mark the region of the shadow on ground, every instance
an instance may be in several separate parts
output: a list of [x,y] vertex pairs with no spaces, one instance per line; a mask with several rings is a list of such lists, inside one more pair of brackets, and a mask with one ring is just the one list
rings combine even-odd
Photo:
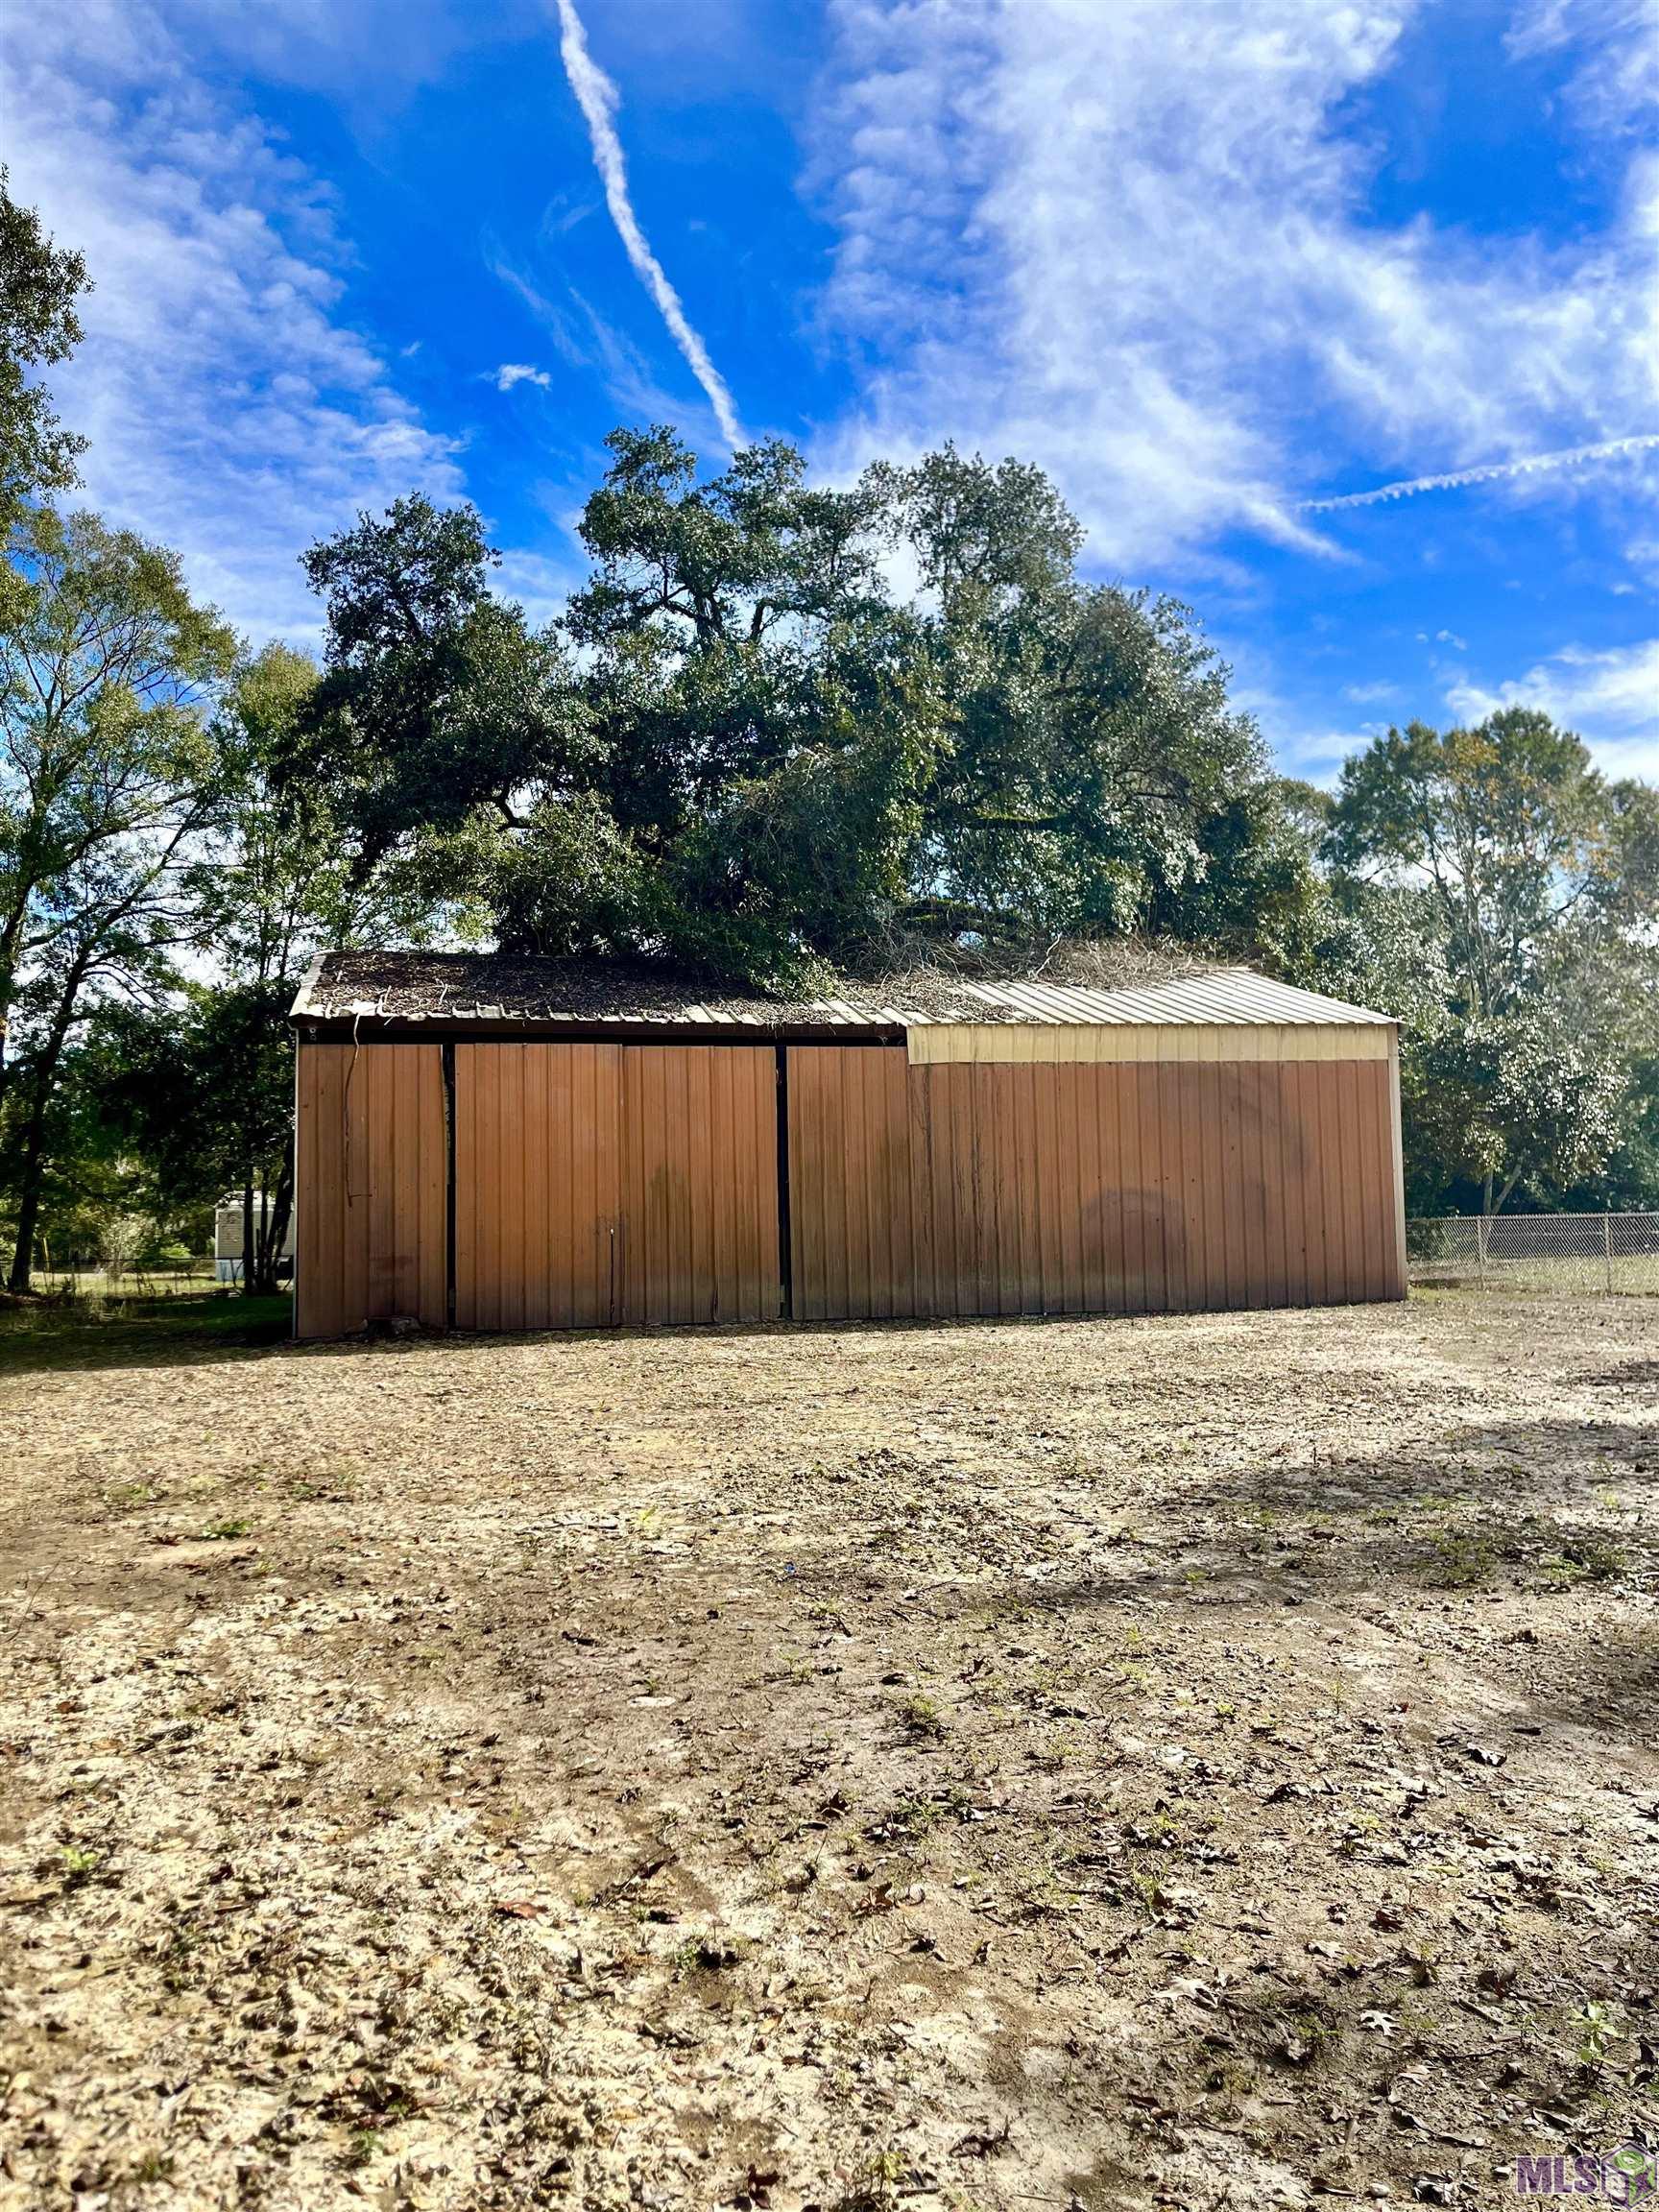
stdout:
[[290,1338],[291,1304],[289,1297],[249,1298],[237,1293],[171,1294],[148,1299],[58,1301],[51,1299],[10,1305],[0,1311],[0,1375],[79,1369],[105,1369],[165,1362],[191,1364],[266,1348]]

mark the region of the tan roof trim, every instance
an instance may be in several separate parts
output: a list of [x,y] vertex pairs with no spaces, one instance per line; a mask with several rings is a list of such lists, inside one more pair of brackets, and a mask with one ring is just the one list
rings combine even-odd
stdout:
[[959,1024],[935,1022],[908,1029],[906,1045],[910,1064],[1188,1063],[1387,1060],[1395,1038],[1393,1023],[1371,1020],[1359,1022],[1124,1022],[1092,1025],[1079,1022]]

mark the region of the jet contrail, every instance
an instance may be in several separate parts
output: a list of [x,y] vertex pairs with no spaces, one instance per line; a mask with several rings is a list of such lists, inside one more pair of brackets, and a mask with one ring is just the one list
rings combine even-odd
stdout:
[[1644,434],[1446,473],[1395,482],[1364,492],[1299,503],[1299,513],[1323,513],[1365,507],[1426,493],[1523,476],[1659,448],[1659,434]]
[[613,119],[619,99],[615,86],[592,60],[573,0],[555,0],[561,29],[561,51],[568,81],[586,120],[609,211],[636,274],[650,294],[690,369],[709,398],[727,443],[733,447],[742,443],[741,428],[730,391],[714,366],[703,341],[686,317],[680,299],[647,242],[629,199],[625,160]]

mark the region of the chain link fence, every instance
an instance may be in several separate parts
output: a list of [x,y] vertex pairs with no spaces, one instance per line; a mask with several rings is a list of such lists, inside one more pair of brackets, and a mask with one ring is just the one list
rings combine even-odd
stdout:
[[1413,1219],[1406,1223],[1408,1276],[1412,1284],[1552,1290],[1575,1293],[1659,1293],[1659,1213],[1470,1216]]

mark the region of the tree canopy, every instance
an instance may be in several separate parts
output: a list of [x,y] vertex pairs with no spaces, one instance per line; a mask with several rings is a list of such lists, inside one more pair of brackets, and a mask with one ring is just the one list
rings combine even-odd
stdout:
[[874,467],[850,490],[813,487],[799,452],[778,440],[746,450],[709,479],[671,430],[614,433],[610,467],[580,522],[593,570],[557,628],[538,633],[489,589],[493,557],[474,516],[410,499],[310,550],[305,565],[328,611],[327,670],[297,768],[334,793],[365,870],[394,859],[471,906],[510,950],[634,953],[759,983],[963,939],[996,947],[1139,929],[1270,950],[1293,936],[1311,896],[1311,875],[1253,720],[1229,703],[1228,673],[1179,603],[1079,580],[1079,528],[1040,470],[943,450],[907,469]]
[[46,233],[36,212],[12,199],[7,171],[0,166],[0,531],[7,539],[32,503],[73,487],[85,440],[60,423],[37,372],[66,359],[82,336],[75,301],[90,286],[84,262],[77,252],[57,247]]
[[1405,1107],[1422,1204],[1439,1206],[1473,1185],[1488,1211],[1521,1190],[1538,1203],[1557,1204],[1605,1166],[1636,1111],[1636,1093],[1659,1030],[1659,794],[1644,784],[1603,779],[1581,741],[1536,710],[1515,708],[1444,733],[1421,723],[1387,732],[1344,766],[1322,846],[1343,923],[1325,947],[1328,960],[1353,959],[1353,990],[1403,1017]]
[[1391,728],[1345,763],[1334,792],[1281,777],[1193,611],[1172,598],[1087,577],[1079,524],[1041,469],[952,446],[829,484],[783,440],[749,445],[710,471],[671,427],[618,428],[578,527],[589,571],[551,622],[537,625],[499,587],[499,559],[477,514],[411,493],[300,555],[325,617],[322,661],[278,643],[251,650],[190,589],[179,557],[141,535],[60,507],[83,447],[41,380],[77,344],[86,268],[11,196],[0,170],[0,1209],[13,1286],[28,1285],[37,1244],[104,1222],[110,1252],[238,1189],[252,1288],[270,1286],[292,1194],[286,1009],[303,964],[320,945],[490,940],[510,951],[637,957],[726,982],[799,988],[833,969],[872,974],[927,959],[1010,968],[1043,961],[1059,939],[1171,938],[1374,1005],[1400,1018],[1407,1180],[1413,1209],[1659,1202],[1659,793],[1599,773],[1580,738],[1531,709],[1508,708],[1469,728]]

